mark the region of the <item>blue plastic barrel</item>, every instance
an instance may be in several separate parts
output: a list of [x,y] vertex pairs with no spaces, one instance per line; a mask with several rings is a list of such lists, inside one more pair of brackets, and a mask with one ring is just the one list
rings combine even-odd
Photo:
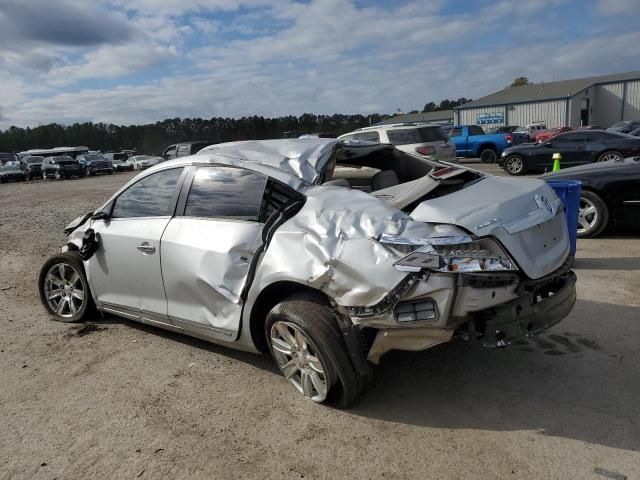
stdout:
[[570,254],[575,255],[576,249],[577,231],[581,189],[581,182],[576,180],[547,180],[547,182],[553,189],[559,198],[563,201],[565,209],[565,215],[568,227],[570,238]]

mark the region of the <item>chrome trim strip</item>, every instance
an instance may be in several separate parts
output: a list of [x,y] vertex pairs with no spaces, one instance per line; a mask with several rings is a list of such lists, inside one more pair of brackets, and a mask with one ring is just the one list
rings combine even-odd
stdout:
[[170,316],[170,319],[175,325],[185,329],[186,330],[199,330],[211,334],[219,335],[231,339],[233,339],[235,335],[234,331],[200,323],[188,320],[175,318]]
[[622,204],[627,205],[640,205],[640,200],[627,200],[622,202],[624,203]]

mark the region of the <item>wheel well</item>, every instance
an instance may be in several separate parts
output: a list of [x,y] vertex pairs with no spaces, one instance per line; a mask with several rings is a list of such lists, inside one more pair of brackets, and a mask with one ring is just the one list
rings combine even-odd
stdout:
[[261,291],[253,305],[250,316],[250,330],[252,339],[254,344],[259,351],[265,352],[267,347],[264,335],[263,329],[267,314],[276,305],[293,294],[306,291],[313,292],[327,298],[325,294],[313,288],[295,282],[285,281],[279,281],[268,286]]
[[623,156],[624,158],[624,154],[618,150],[614,148],[609,148],[599,153],[596,158],[600,158],[603,155],[608,153],[613,152],[621,153]]
[[482,151],[488,149],[496,151],[496,148],[494,144],[482,144],[479,148],[479,153],[482,153]]

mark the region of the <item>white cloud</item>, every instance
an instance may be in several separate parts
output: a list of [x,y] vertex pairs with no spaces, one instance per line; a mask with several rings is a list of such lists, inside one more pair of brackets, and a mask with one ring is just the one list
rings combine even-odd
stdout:
[[[27,125],[50,122],[69,123],[80,119],[121,123],[146,123],[173,117],[265,115],[272,116],[305,113],[356,113],[393,112],[397,105],[406,111],[443,98],[478,97],[504,87],[516,76],[524,75],[535,81],[568,78],[640,68],[634,48],[640,40],[640,33],[624,31],[571,40],[561,36],[562,19],[553,20],[554,9],[565,0],[549,0],[520,3],[505,1],[484,3],[477,13],[443,14],[444,2],[409,1],[397,6],[357,8],[349,0],[316,0],[308,4],[282,0],[265,9],[235,11],[241,6],[264,5],[262,0],[236,1],[161,0],[150,9],[151,0],[132,0],[123,7],[125,0],[114,0],[110,3],[128,11],[130,35],[126,41],[82,48],[39,45],[29,50],[0,54],[1,78],[13,83],[0,100],[0,129],[12,124]],[[73,91],[78,80],[108,77],[119,87]],[[490,36],[498,31],[505,35],[505,43],[494,48],[476,48],[484,35]],[[135,74],[155,65],[163,65],[164,77],[146,81]],[[226,10],[229,21],[212,20],[211,10]],[[223,40],[229,31],[256,38],[231,41]],[[49,69],[45,77],[23,73],[28,69]],[[192,49],[193,40],[204,47]]]

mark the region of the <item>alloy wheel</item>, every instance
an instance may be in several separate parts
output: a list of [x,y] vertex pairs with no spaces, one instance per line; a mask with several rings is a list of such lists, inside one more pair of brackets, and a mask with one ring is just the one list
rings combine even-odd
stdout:
[[295,388],[306,397],[316,402],[322,402],[327,398],[328,386],[326,371],[321,358],[308,337],[301,328],[290,322],[282,321],[276,321],[272,326],[270,332],[270,342],[277,364],[284,375]]
[[507,171],[511,174],[516,175],[522,172],[524,166],[523,161],[520,157],[513,156],[507,158],[505,164]]
[[46,300],[51,310],[61,317],[70,318],[77,314],[81,309],[85,300],[85,293],[81,277],[74,267],[65,263],[59,263],[52,266],[47,272],[44,283],[44,292]]
[[598,212],[595,204],[590,200],[581,196],[578,217],[578,225],[577,232],[580,234],[586,234],[594,228],[598,220]]
[[615,161],[622,160],[622,157],[618,154],[614,152],[610,152],[605,154],[600,157],[599,161]]

